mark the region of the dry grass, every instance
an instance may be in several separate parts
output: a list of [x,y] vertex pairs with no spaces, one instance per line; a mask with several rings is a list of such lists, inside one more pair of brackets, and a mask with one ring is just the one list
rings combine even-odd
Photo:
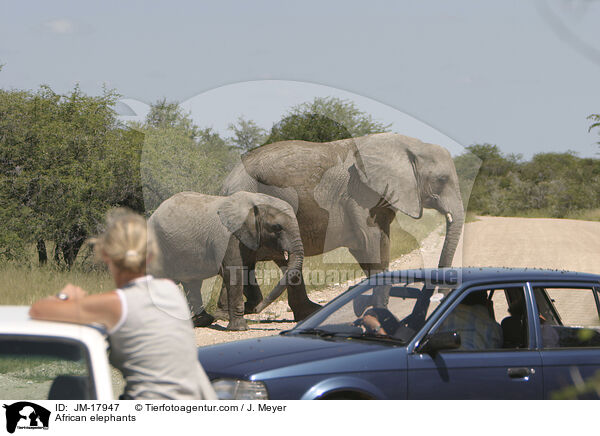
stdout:
[[28,305],[40,298],[57,293],[66,283],[74,283],[92,293],[103,292],[114,288],[114,282],[107,271],[87,271],[77,265],[70,271],[62,271],[52,267],[22,266],[12,262],[7,262],[0,265],[0,304],[7,305]]
[[549,218],[568,219],[588,221],[600,221],[600,207],[595,209],[581,209],[567,212],[564,216],[556,217],[551,209],[530,209],[516,212],[510,216],[528,218]]
[[590,221],[600,221],[600,209],[589,209],[587,210],[580,210],[568,213],[566,217],[568,219],[572,219]]

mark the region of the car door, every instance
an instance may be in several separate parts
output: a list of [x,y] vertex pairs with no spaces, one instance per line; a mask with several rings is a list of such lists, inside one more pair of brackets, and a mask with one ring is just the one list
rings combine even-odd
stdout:
[[[421,338],[417,337],[415,342],[416,348],[408,352],[408,399],[542,399],[543,389],[540,352],[536,350],[535,331],[531,328],[532,298],[525,283],[492,286],[468,288],[437,317],[425,326],[430,329]],[[427,354],[419,352],[417,342],[426,339],[428,335],[443,331],[459,311],[461,306],[465,306],[473,293],[485,294],[487,301],[487,308],[489,320],[485,320],[484,309],[479,307],[479,312],[484,328],[470,330],[459,325],[463,338],[463,348]],[[478,332],[486,332],[478,336],[493,338],[484,340],[474,341],[468,337]]]
[[26,335],[0,334],[0,396],[4,399],[52,400],[73,399],[89,400],[96,399],[96,392],[88,350],[81,342],[68,338]]
[[544,391],[544,398],[598,398],[597,390],[598,382],[588,383],[600,368],[600,307],[599,288],[596,284],[566,283],[538,283],[531,283],[532,293],[535,299],[536,321],[538,340],[540,344],[543,369]]

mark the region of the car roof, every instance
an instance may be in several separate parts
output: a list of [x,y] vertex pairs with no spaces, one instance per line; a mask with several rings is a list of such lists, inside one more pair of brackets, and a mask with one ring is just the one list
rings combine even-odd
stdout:
[[20,306],[0,305],[0,323],[15,322],[20,322],[29,319],[28,311],[30,307],[26,306]]
[[383,272],[374,277],[382,279],[386,282],[397,282],[407,280],[429,281],[435,284],[457,285],[470,282],[489,283],[524,281],[567,281],[600,283],[600,275],[562,270],[555,270],[531,268],[480,267],[467,267],[463,268],[436,268],[389,271]]
[[64,337],[84,341],[87,339],[97,338],[98,335],[103,336],[102,329],[94,326],[62,322],[46,321],[34,320],[29,317],[29,306],[20,306],[0,305],[0,335],[4,334],[13,335],[31,335],[53,337]]

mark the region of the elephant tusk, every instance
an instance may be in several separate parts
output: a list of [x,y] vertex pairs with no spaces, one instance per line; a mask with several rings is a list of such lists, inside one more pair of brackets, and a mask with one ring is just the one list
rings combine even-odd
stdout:
[[453,221],[453,219],[451,213],[448,212],[446,215],[447,220],[450,225]]
[[284,259],[287,261],[289,257],[289,254],[287,250],[284,250],[283,255],[284,255]]

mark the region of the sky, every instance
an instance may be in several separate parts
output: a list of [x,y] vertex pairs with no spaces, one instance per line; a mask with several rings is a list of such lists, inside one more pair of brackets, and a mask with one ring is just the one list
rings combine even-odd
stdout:
[[476,143],[494,143],[505,153],[522,154],[526,160],[536,153],[572,150],[585,157],[599,157],[598,131],[589,132],[589,115],[600,111],[600,0],[498,1],[311,1],[252,1],[190,2],[116,1],[92,2],[0,1],[0,64],[6,64],[0,74],[0,88],[33,89],[45,83],[58,92],[66,92],[78,83],[84,92],[97,96],[104,86],[116,89],[123,97],[122,115],[131,115],[126,106],[142,117],[146,105],[162,98],[179,101],[201,127],[211,126],[226,135],[226,126],[241,114],[268,129],[291,105],[329,95],[351,99],[379,120],[393,123],[392,130],[455,149]]

